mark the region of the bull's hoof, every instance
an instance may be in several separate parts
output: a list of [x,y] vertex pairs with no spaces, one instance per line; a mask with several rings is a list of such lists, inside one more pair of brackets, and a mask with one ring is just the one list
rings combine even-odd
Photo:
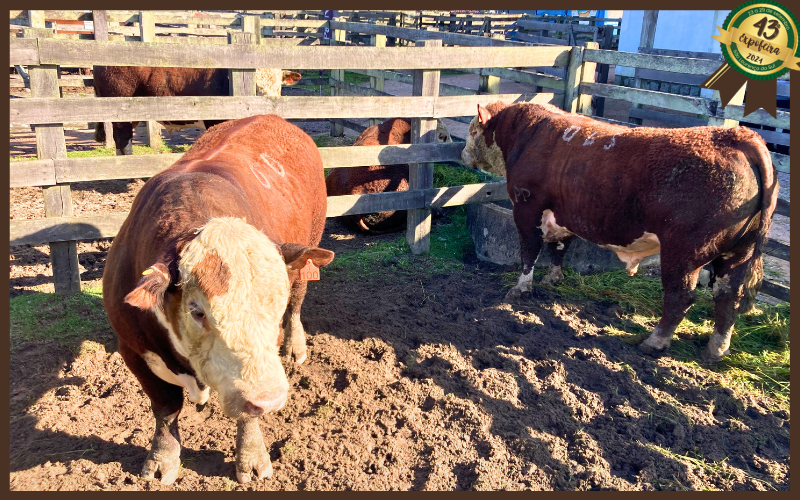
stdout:
[[639,343],[639,348],[642,353],[651,356],[656,356],[665,352],[669,348],[670,344],[669,339],[665,343],[658,338],[654,339],[652,334],[651,336],[640,344]]
[[287,364],[293,362],[299,365],[303,363],[307,357],[307,347],[304,342],[302,345],[298,344],[284,344],[281,349],[281,354]]
[[165,485],[171,485],[177,479],[180,469],[180,446],[176,441],[173,445],[154,441],[153,446],[146,459],[140,474],[142,478],[150,480],[155,479],[156,472],[160,472],[160,482]]
[[239,420],[237,427],[236,458],[235,462],[237,479],[240,484],[248,483],[253,479],[257,480],[272,476],[273,470],[269,455],[263,442],[263,438],[256,418]]
[[712,352],[712,350],[707,346],[702,352],[700,357],[703,362],[708,365],[712,365],[717,363],[721,361],[724,357],[730,353],[729,349],[728,349],[721,353],[717,352]]
[[564,277],[562,270],[560,268],[556,270],[551,270],[548,274],[543,277],[541,281],[542,284],[551,285],[558,285],[563,281]]
[[505,297],[505,302],[509,302],[517,300],[521,297],[522,292],[519,288],[515,287],[512,287],[507,293]]

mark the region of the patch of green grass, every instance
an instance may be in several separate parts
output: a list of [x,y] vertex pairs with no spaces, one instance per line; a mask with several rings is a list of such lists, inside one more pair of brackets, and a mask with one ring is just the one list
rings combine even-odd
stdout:
[[93,342],[86,342],[93,339],[99,339],[108,334],[110,328],[102,302],[102,290],[100,286],[94,287],[85,286],[81,293],[66,295],[57,295],[53,293],[47,293],[17,296],[10,300],[10,337],[12,347],[24,342],[54,340],[79,355],[100,348]]
[[433,187],[437,188],[442,187],[472,184],[487,182],[489,179],[487,175],[480,171],[460,165],[456,165],[440,163],[434,163],[434,174]]

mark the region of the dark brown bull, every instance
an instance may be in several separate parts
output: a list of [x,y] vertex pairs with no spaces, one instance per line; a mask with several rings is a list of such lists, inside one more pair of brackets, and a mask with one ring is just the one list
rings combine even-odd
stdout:
[[[405,191],[409,189],[408,179],[409,173],[409,164],[400,164],[396,165],[381,165],[332,169],[326,178],[327,196],[352,195],[384,192]],[[370,126],[359,135],[353,146],[367,146],[405,144],[411,143],[411,124],[402,118],[392,118],[378,125]],[[406,226],[406,210],[400,211],[386,211],[378,213],[343,216],[345,223],[351,230],[368,232],[377,234],[401,230]],[[440,120],[437,125],[437,142],[452,142],[449,133]]]
[[[229,69],[199,68],[103,66],[94,67],[94,88],[96,97],[227,96],[229,95]],[[300,73],[271,69],[256,69],[257,94],[261,95],[280,96],[281,83],[292,85],[301,79]],[[132,145],[133,131],[139,122],[113,122],[112,126],[117,155],[132,155]],[[204,120],[200,122],[184,121],[160,122],[170,132],[192,126],[198,126],[207,129],[223,120]],[[95,128],[95,141],[105,143],[105,131],[102,123],[98,122]]]
[[142,474],[151,478],[160,470],[162,483],[171,484],[180,469],[180,444],[177,424],[185,387],[192,402],[206,403],[210,387],[217,391],[223,412],[237,420],[236,467],[239,482],[248,482],[254,470],[259,479],[273,472],[256,417],[284,407],[289,386],[278,353],[301,364],[306,358],[305,334],[299,315],[308,282],[300,280],[300,270],[310,262],[320,268],[332,260],[333,252],[316,247],[322,235],[327,210],[321,157],[312,139],[299,128],[273,114],[230,121],[212,128],[174,165],[150,179],[142,188],[110,250],[103,278],[104,304],[111,324],[119,337],[119,351],[150,399],[157,426]]
[[615,251],[632,275],[644,257],[660,252],[664,296],[662,317],[651,336],[640,345],[647,354],[668,348],[673,333],[693,302],[699,270],[710,261],[714,269],[715,330],[702,356],[706,362],[717,361],[727,354],[736,313],[750,310],[763,277],[762,256],[778,194],[778,184],[769,152],[760,136],[746,128],[697,127],[680,129],[630,128],[608,124],[547,105],[523,104],[507,105],[499,101],[486,108],[478,106],[478,116],[472,121],[462,159],[469,166],[481,167],[505,177],[519,236],[523,268],[518,283],[508,294],[512,299],[531,289],[534,261],[546,241],[553,260],[545,280],[554,284],[563,278],[561,265],[573,234]]

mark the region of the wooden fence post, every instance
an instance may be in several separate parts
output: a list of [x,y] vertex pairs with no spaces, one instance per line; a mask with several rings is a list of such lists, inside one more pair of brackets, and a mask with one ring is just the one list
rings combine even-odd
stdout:
[[[593,62],[588,62],[584,60],[582,63],[580,83],[594,83],[596,78],[595,73],[597,64]],[[591,107],[592,96],[588,94],[580,95],[580,90],[578,87],[578,92],[577,113],[586,114],[584,115],[592,116],[592,105]],[[585,42],[584,49],[597,49],[599,45],[597,42]]]
[[[77,293],[81,290],[76,241],[49,242],[55,293],[60,294]],[[66,149],[63,123],[35,124],[38,159],[66,159]],[[32,98],[47,98],[60,97],[59,86],[59,70],[57,65],[42,65],[28,67]],[[70,186],[66,184],[43,188],[45,217],[68,217],[73,215],[73,210]],[[23,30],[26,38],[53,37],[53,30],[32,28]]]
[[[335,81],[339,81],[343,82],[345,79],[345,70],[331,70],[331,96],[341,95],[343,92],[338,89],[335,84]],[[346,30],[334,30],[332,39],[330,41],[330,45],[339,45],[344,43],[346,39]],[[344,135],[344,127],[338,123],[330,122],[330,136],[335,137],[340,137]]]
[[[142,42],[155,42],[155,32],[154,11],[139,11],[140,34]],[[163,144],[161,137],[161,125],[156,121],[146,121],[147,139],[148,146],[154,149],[159,149]]]
[[570,50],[570,56],[566,74],[564,107],[565,111],[576,113],[578,107],[579,87],[581,79],[581,72],[583,60],[583,55],[584,47],[574,46]]
[[[737,126],[740,123],[736,120],[726,119],[722,119],[714,117],[708,117],[708,125],[721,126],[729,128]],[[743,105],[745,93],[747,87],[746,83],[734,96],[729,102],[728,105]],[[718,90],[714,90],[712,98],[719,103],[717,110],[718,109],[722,110],[721,98]]]
[[[103,10],[94,10],[93,13],[94,39],[97,41],[108,41],[108,30],[107,11]],[[103,145],[106,148],[114,148],[113,129],[111,122],[103,122],[102,124],[105,134],[105,141]],[[93,68],[93,75],[95,72]]]
[[[249,68],[245,69],[229,69],[229,87],[231,96],[252,96],[256,95],[256,91],[255,68]],[[228,44],[257,44],[257,34],[250,32],[228,32]]]
[[[645,10],[643,16],[639,47],[649,48],[653,47],[659,11],[657,10]],[[642,124],[642,118],[629,117],[629,123],[640,125]],[[641,79],[637,76],[634,80],[634,88],[642,88],[642,84]],[[643,104],[633,103],[630,108],[642,108]],[[635,74],[638,73],[638,69],[635,69]]]
[[[430,247],[431,209],[409,209],[407,213],[407,231],[406,238],[413,254],[429,253]],[[414,70],[412,96],[438,96],[439,91],[440,75],[439,71]],[[409,168],[409,190],[420,189],[427,189],[433,187],[433,163],[410,163]],[[434,143],[436,139],[437,120],[413,118],[412,123],[411,144]],[[442,40],[416,41],[416,46],[437,48],[442,47]]]
[[[370,36],[370,45],[372,46],[381,48],[386,47],[387,37],[384,35],[376,34]],[[385,79],[381,77],[370,77],[370,88],[381,91],[384,91]],[[370,126],[381,123],[381,118],[372,118],[368,121]]]
[[[262,27],[259,24],[259,30],[261,37],[265,36],[272,37],[274,36],[274,27],[270,26]],[[275,13],[265,13],[264,18],[267,19],[275,19]]]

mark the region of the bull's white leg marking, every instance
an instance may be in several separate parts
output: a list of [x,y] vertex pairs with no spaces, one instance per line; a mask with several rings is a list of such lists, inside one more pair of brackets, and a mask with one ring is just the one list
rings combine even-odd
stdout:
[[710,355],[709,357],[713,360],[718,360],[729,354],[730,354],[730,339],[733,326],[731,326],[725,334],[718,332],[716,328],[715,328],[710,338],[707,346],[707,350]]
[[518,282],[513,289],[523,292],[529,292],[532,288],[534,269],[532,265],[529,273],[525,274],[524,272],[520,274]]
[[528,189],[524,188],[519,188],[515,186],[513,188],[515,198],[515,202],[518,202],[520,197],[522,197],[523,202],[528,200],[526,199],[529,198],[531,193]]
[[584,141],[583,146],[591,145],[595,142],[594,137],[598,132],[595,131]]
[[614,135],[613,135],[609,144],[602,147],[606,150],[613,148],[615,144],[615,137],[620,134],[616,134]]
[[195,378],[187,374],[176,374],[170,370],[159,356],[152,352],[147,351],[142,356],[153,373],[163,380],[168,383],[186,388],[189,394],[189,400],[195,403],[203,404],[208,400],[210,392],[208,385],[204,390],[200,390]]
[[262,153],[259,157],[263,162],[271,168],[282,177],[285,177],[285,171],[283,165],[279,162],[270,156],[266,153]]
[[571,126],[564,130],[563,138],[564,141],[569,142],[577,133],[581,128],[582,127],[576,126]]
[[252,165],[248,168],[250,168],[251,172],[262,185],[268,189],[271,188],[271,185],[265,174],[256,169]]

